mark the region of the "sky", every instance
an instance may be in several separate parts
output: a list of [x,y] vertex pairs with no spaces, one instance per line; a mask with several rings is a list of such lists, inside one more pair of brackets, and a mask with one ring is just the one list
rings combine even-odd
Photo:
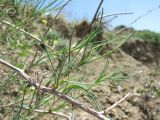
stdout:
[[[118,25],[123,25],[121,24],[131,27],[133,27],[138,30],[147,29],[152,30],[150,31],[160,32],[160,0],[104,0],[102,7],[103,7],[104,14],[118,13],[121,12],[132,12],[135,14],[122,15],[117,17],[117,18],[110,22],[108,23],[112,26],[110,27],[113,28]],[[67,18],[68,21],[73,20],[80,21],[85,19],[90,20],[93,18],[95,12],[100,0],[72,0],[65,8],[63,11],[63,13]],[[143,17],[133,24],[131,26],[130,23],[131,23],[136,19],[144,14],[146,16]],[[146,15],[145,14],[150,10],[151,10],[153,9],[155,10],[147,15]],[[107,21],[111,19],[112,18],[105,18],[105,21]]]

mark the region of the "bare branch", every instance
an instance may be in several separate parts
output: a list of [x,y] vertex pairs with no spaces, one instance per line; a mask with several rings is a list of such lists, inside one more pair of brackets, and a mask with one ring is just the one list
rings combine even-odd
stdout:
[[[55,115],[66,118],[66,119],[71,120],[71,117],[63,114],[62,113],[54,112],[45,111],[37,109],[32,110],[35,112],[42,113],[50,114]],[[6,108],[11,107],[15,107],[18,105],[14,105],[17,103],[21,101],[23,100],[21,100],[19,101],[15,101],[17,102],[6,105],[0,106],[0,108]],[[28,109],[30,108],[24,107],[22,108],[24,109]]]
[[110,119],[106,117],[102,114],[101,113],[94,110],[90,108],[86,107],[87,106],[82,104],[77,101],[76,101],[68,96],[63,94],[56,90],[52,88],[50,88],[43,86],[36,82],[29,76],[24,72],[24,70],[18,68],[5,61],[4,60],[0,59],[0,64],[2,64],[8,67],[13,70],[14,70],[20,74],[24,79],[26,79],[27,82],[36,88],[38,88],[38,90],[48,93],[53,94],[59,97],[72,105],[73,105],[85,111],[90,114],[91,114],[96,117],[102,120],[110,120]]
[[[3,24],[6,24],[14,28],[15,28],[21,32],[31,37],[39,42],[43,41],[39,38],[28,32],[23,29],[20,29],[22,28],[15,26],[17,25],[12,24],[9,22],[4,20],[0,20]],[[53,51],[52,47],[46,44],[45,44],[49,49]]]
[[123,13],[115,13],[107,14],[96,18],[99,19],[106,17],[115,16],[122,15],[131,14],[135,14],[132,12],[123,12],[125,13],[121,12]]
[[[71,120],[71,117],[63,114],[62,113],[54,112],[45,111],[37,109],[35,109],[34,112],[43,113],[45,113],[55,115],[66,118],[69,120]],[[25,107],[25,109],[26,109],[26,108]]]
[[155,11],[160,9],[160,5],[158,5],[158,6],[154,8],[149,10],[145,13],[141,15],[132,21],[130,24],[126,25],[126,28],[124,28],[123,28],[116,33],[117,34],[119,34],[126,30],[127,27],[131,26],[132,25],[141,19],[153,12],[155,12]]
[[107,109],[100,112],[98,113],[103,114],[104,114],[108,112],[112,109],[119,105],[119,104],[127,99],[127,98],[131,96],[130,92],[129,94],[128,92],[123,98],[116,102],[111,106],[107,108]]

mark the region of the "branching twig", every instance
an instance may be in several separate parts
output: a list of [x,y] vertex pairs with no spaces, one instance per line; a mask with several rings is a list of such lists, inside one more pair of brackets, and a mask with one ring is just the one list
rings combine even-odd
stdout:
[[39,90],[47,93],[53,94],[59,97],[69,103],[85,111],[90,114],[91,114],[96,117],[102,120],[110,120],[110,119],[106,117],[102,114],[90,108],[89,108],[82,104],[76,101],[68,96],[63,94],[56,90],[52,88],[50,88],[43,86],[36,82],[29,76],[24,72],[24,70],[18,68],[5,61],[1,59],[0,60],[0,64],[2,64],[8,67],[13,70],[17,71],[23,78],[27,80],[28,83],[37,88],[39,88]]
[[107,109],[100,112],[98,113],[103,114],[104,114],[108,112],[112,109],[119,105],[120,103],[124,101],[129,97],[132,95],[129,93],[127,94],[123,97],[123,98],[116,102],[111,106],[107,108]]
[[[96,111],[87,107],[71,98],[68,96],[64,95],[58,91],[54,89],[43,86],[34,81],[33,80],[33,79],[24,72],[24,70],[18,68],[5,61],[1,59],[0,60],[0,64],[2,64],[16,71],[23,77],[32,85],[42,91],[45,92],[56,95],[57,96],[69,103],[75,106],[80,108],[85,111],[102,120],[110,120],[103,115],[104,114],[106,113],[118,105],[122,102],[126,100],[127,98],[131,96],[131,94],[129,93],[126,95],[121,99],[117,102],[116,102],[111,106],[106,109],[106,110],[99,112]],[[42,112],[42,111],[40,110],[35,111],[38,112]],[[50,112],[44,111],[43,112],[47,112],[48,113]]]

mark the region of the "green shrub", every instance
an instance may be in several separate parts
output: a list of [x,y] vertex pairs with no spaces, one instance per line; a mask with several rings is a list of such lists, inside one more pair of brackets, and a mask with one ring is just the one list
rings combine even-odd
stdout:
[[144,40],[144,41],[153,42],[160,44],[160,33],[153,32],[149,30],[140,30],[142,31],[138,31],[136,35],[138,37]]

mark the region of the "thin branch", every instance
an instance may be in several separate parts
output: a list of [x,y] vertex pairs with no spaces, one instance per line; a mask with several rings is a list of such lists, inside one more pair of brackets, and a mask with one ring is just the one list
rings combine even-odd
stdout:
[[0,108],[5,108],[15,106],[15,104],[16,104],[22,101],[24,99],[21,99],[13,103],[7,104],[9,105],[4,105],[0,106]]
[[44,32],[43,39],[44,39],[47,34],[52,27],[56,20],[59,15],[64,8],[71,0],[68,0],[60,9],[59,11],[53,20],[52,20],[50,25],[45,33]]
[[111,106],[107,108],[107,109],[100,112],[98,113],[103,114],[104,114],[108,112],[117,106],[122,102],[126,100],[127,98],[131,96],[131,93],[127,93],[123,98],[116,102]]
[[125,31],[127,27],[131,26],[132,25],[146,16],[155,11],[159,9],[160,9],[160,5],[158,5],[158,6],[154,8],[149,10],[145,13],[141,15],[132,21],[130,24],[126,25],[126,28],[122,28],[122,29],[117,32],[116,34],[120,34],[121,32]]
[[[55,115],[66,118],[69,120],[71,120],[71,117],[63,114],[62,113],[54,112],[45,111],[37,109],[35,109],[34,112],[43,113],[45,113]],[[26,109],[26,108],[25,107],[25,109]]]
[[50,88],[43,86],[36,82],[29,76],[24,72],[24,70],[18,68],[5,61],[1,59],[0,60],[0,64],[2,64],[8,67],[13,70],[17,71],[24,79],[26,79],[27,82],[36,88],[39,88],[39,91],[42,91],[48,93],[53,94],[59,97],[72,105],[73,105],[85,111],[90,114],[91,114],[96,117],[102,120],[110,120],[110,119],[106,117],[102,114],[90,108],[86,107],[87,106],[80,103],[77,101],[76,101],[70,97],[61,93],[58,91],[52,88]]
[[98,19],[106,17],[115,16],[121,15],[134,14],[133,12],[123,12],[125,13],[121,12],[123,13],[115,13],[107,14],[96,18]]
[[101,0],[96,11],[94,16],[90,24],[91,27],[92,25],[96,19],[96,18],[101,7],[104,0]]
[[16,25],[10,23],[10,22],[3,20],[1,20],[1,22],[6,24],[17,29],[18,30],[26,34],[40,42],[41,42],[41,39],[35,36],[28,32],[23,29],[21,29],[21,28],[16,26]]
[[[62,113],[54,112],[45,111],[37,109],[32,110],[35,112],[42,113],[50,114],[55,115],[66,118],[69,120],[71,120],[71,117],[63,114]],[[23,100],[21,100],[19,101],[17,101],[17,102],[6,105],[0,106],[0,108],[6,108],[11,107],[15,107],[18,105],[14,105],[17,103],[21,101]],[[24,107],[21,108],[29,110],[28,109],[30,108]]]
[[[20,29],[22,28],[15,26],[17,25],[12,24],[9,22],[4,20],[0,20],[3,24],[6,24],[14,28],[15,28],[21,32],[31,37],[39,42],[43,41],[39,38],[28,32],[23,29]],[[51,50],[53,51],[52,47],[48,46],[50,45],[45,44],[45,46],[46,46]]]

